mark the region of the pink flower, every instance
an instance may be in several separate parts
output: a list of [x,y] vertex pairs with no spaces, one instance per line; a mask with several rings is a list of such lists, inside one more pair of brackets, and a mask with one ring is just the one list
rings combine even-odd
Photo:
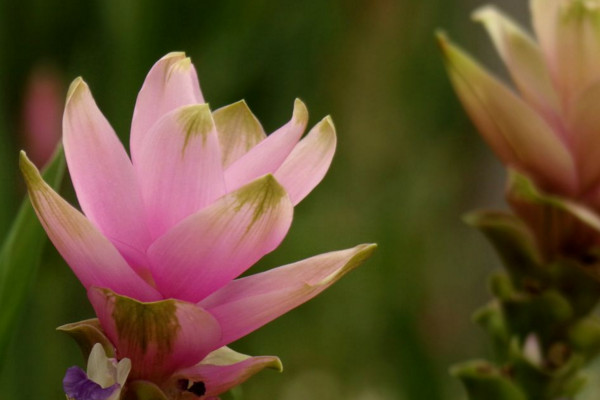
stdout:
[[482,135],[504,163],[528,175],[545,191],[578,199],[600,210],[600,2],[596,0],[530,0],[534,31],[537,41],[501,12],[492,6],[483,7],[474,13],[474,19],[483,23],[507,68],[520,95],[516,94],[443,36],[440,40],[452,82],[464,106]]
[[438,37],[453,85],[463,105],[481,134],[502,162],[519,173],[510,175],[508,199],[515,212],[531,227],[544,254],[551,256],[557,253],[580,256],[600,243],[600,219],[597,215],[600,210],[600,0],[530,0],[535,39],[496,8],[487,5],[475,11],[474,19],[483,23],[511,76],[517,93],[507,87],[442,34]]
[[86,83],[78,77],[69,89],[63,123],[63,142],[69,170],[83,214],[67,203],[42,180],[37,170],[22,153],[21,166],[34,207],[52,242],[84,285],[104,332],[116,349],[117,360],[126,357],[133,361],[129,381],[150,380],[173,398],[190,389],[210,398],[230,388],[266,366],[280,366],[277,357],[246,357],[223,347],[320,293],[371,254],[375,245],[366,245],[322,255],[240,279],[234,279],[279,245],[291,225],[294,205],[301,201],[325,175],[335,150],[336,138],[331,118],[325,117],[300,141],[308,116],[304,104],[296,99],[292,119],[268,137],[243,100],[212,112],[202,96],[193,64],[183,53],[170,53],[157,62],[150,71],[137,98],[130,136],[131,159],[97,106]]

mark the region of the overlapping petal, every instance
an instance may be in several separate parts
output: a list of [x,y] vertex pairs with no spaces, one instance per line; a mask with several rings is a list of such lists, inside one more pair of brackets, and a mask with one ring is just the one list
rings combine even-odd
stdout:
[[555,79],[558,71],[556,63],[556,59],[558,55],[556,51],[557,25],[560,9],[564,5],[564,0],[530,0],[529,3],[534,31],[546,58],[547,63]]
[[580,179],[581,190],[584,194],[597,188],[600,181],[600,81],[596,84],[591,86],[580,95],[574,103],[570,110],[567,121],[569,129],[576,134],[573,137],[573,148],[578,165],[578,172]]
[[244,100],[237,102],[214,111],[213,115],[217,128],[222,154],[223,167],[226,168],[236,161],[259,143],[263,141],[267,137],[259,121],[250,110]]
[[589,85],[595,83],[600,75],[600,3],[594,0],[586,1],[532,0],[531,5],[534,27],[547,57],[548,62],[554,73],[554,78],[563,102],[563,106],[568,109],[571,101],[575,98]]
[[87,85],[82,79],[78,78],[71,85],[67,99],[63,122],[63,141],[67,163],[71,177],[81,208],[88,218],[118,247],[126,254],[132,251],[130,247],[142,253],[151,241],[146,226],[143,205],[134,170],[123,146],[107,121],[98,108]]
[[274,173],[280,166],[294,148],[305,130],[308,119],[308,112],[303,102],[296,98],[292,119],[286,124],[271,134],[264,140],[255,146],[249,151],[230,165],[225,172],[225,178],[227,190],[232,191],[263,175]]
[[191,382],[202,383],[205,389],[205,396],[217,396],[242,383],[255,374],[266,368],[276,369],[281,372],[283,368],[281,362],[278,357],[270,356],[264,356],[252,357],[234,351],[227,347],[223,347],[211,352],[201,363],[187,369],[182,370],[175,374],[175,379],[179,379],[183,378]]
[[530,171],[542,185],[560,191],[570,193],[575,192],[577,184],[576,173],[573,158],[552,128],[529,106],[462,51],[448,41],[445,36],[440,35],[438,39],[445,57],[449,74],[456,91],[465,108],[482,135],[504,163],[524,171]]
[[555,91],[550,73],[547,68],[544,56],[537,43],[513,21],[493,6],[484,6],[474,12],[473,18],[483,23],[508,69],[513,79],[526,101],[534,106],[538,112],[549,116],[553,123],[557,121],[560,108],[559,100]]
[[146,379],[156,382],[161,382],[177,370],[191,366],[199,362],[212,351],[216,349],[221,337],[220,325],[210,314],[194,304],[172,299],[149,303],[143,303],[128,297],[118,295],[108,289],[89,288],[88,297],[99,319],[104,331],[116,348],[118,359],[126,357],[132,360],[131,380]]
[[86,289],[92,286],[110,287],[115,292],[145,301],[156,300],[162,298],[158,292],[135,273],[108,239],[102,235],[90,221],[63,199],[44,182],[37,169],[27,158],[24,153],[21,153],[20,166],[26,181],[32,203],[39,218],[50,239]]
[[293,207],[285,191],[272,176],[267,175],[223,197],[210,206],[189,217],[176,226],[150,246],[148,253],[152,266],[152,272],[159,289],[164,296],[177,298],[196,303],[243,272],[263,256],[277,247],[287,232],[292,221]]
[[298,262],[232,281],[227,285],[199,303],[199,305],[211,313],[218,320],[222,327],[221,345],[227,344],[257,329],[263,325],[312,298],[334,283],[347,273],[358,266],[372,254],[377,245],[363,244],[350,249],[318,255]]
[[130,147],[132,160],[136,160],[138,151],[145,141],[145,137],[155,123],[163,116],[169,112],[184,105],[204,103],[195,68],[184,52],[172,52],[160,59],[150,70],[138,95],[133,115],[130,140]]
[[296,205],[322,180],[328,170],[334,155],[337,141],[333,122],[330,117],[326,117],[311,129],[308,135],[297,144],[291,153],[275,173],[275,177],[287,191],[293,204]]
[[180,107],[168,113],[156,123],[146,137],[139,150],[134,164],[140,184],[146,210],[149,229],[155,239],[184,218],[203,208],[225,193],[225,186],[221,161],[221,155],[217,133],[210,109],[206,103]]

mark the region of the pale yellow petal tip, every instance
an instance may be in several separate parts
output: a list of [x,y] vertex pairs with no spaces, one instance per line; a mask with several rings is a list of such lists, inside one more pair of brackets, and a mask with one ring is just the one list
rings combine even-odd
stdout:
[[328,276],[316,283],[316,285],[310,283],[309,286],[317,286],[330,285],[338,280],[347,273],[361,265],[364,261],[370,257],[378,246],[377,244],[373,243],[363,244],[357,246],[353,249],[355,252],[349,260],[340,268]]
[[176,59],[184,58],[186,57],[186,53],[182,51],[173,51],[175,52],[170,52],[161,58],[161,60]]
[[185,72],[189,71],[192,65],[191,58],[187,57],[178,60],[174,62],[173,63],[170,68],[170,73],[177,72]]
[[335,126],[332,117],[328,115],[320,121],[320,128],[321,132],[326,133],[331,133],[335,136],[336,131]]
[[19,166],[28,187],[42,180],[39,171],[35,165],[29,160],[25,152],[26,151],[21,150],[19,160]]
[[269,173],[245,186],[252,188],[253,196],[265,197],[265,193],[268,193],[268,196],[273,203],[272,206],[273,206],[281,199],[287,195],[285,188],[281,185],[273,175]]
[[183,131],[186,136],[185,146],[192,137],[199,135],[205,136],[214,129],[214,123],[208,102],[202,104],[196,104],[185,106],[180,108],[177,118],[179,123],[181,123],[183,127]]
[[356,247],[359,248],[357,255],[361,255],[361,262],[363,261],[372,255],[374,251],[378,248],[378,244],[376,243],[369,243],[365,244],[362,244]]
[[278,372],[282,373],[284,369],[281,360],[277,357],[272,357],[272,360],[265,365],[266,368],[272,369]]
[[436,34],[437,41],[445,61],[449,67],[472,68],[481,68],[477,65],[471,65],[476,62],[463,50],[449,39],[446,33],[439,30]]
[[249,114],[253,115],[247,104],[247,102],[243,99],[222,107],[215,111],[214,113],[221,113],[227,111],[237,111],[239,110]]
[[287,192],[283,186],[278,182],[274,176],[269,173],[259,178],[233,192],[236,200],[236,208],[239,209],[248,205],[253,210],[252,221],[248,226],[248,230],[257,221],[266,214],[271,212],[281,206],[283,200],[287,198],[287,202],[283,203],[284,206],[286,204],[291,205]]
[[77,96],[84,92],[84,91],[89,89],[86,83],[82,78],[83,77],[76,77],[70,85],[68,91],[67,90],[66,102],[67,104],[73,99]]
[[435,31],[435,38],[437,43],[439,47],[445,55],[448,51],[448,47],[450,46],[450,39],[448,39],[448,34],[444,31],[440,29],[439,29]]
[[308,111],[305,105],[301,100],[297,98],[294,103],[293,117],[292,118],[295,123],[300,124],[306,124],[308,120],[309,114],[308,116]]
[[277,180],[274,175],[273,175],[269,173],[264,176],[264,183],[265,187],[268,187],[272,191],[275,196],[281,198],[287,195],[287,193],[285,189]]
[[489,18],[493,18],[501,13],[499,9],[493,5],[484,5],[475,9],[471,14],[471,18],[473,21],[486,23]]

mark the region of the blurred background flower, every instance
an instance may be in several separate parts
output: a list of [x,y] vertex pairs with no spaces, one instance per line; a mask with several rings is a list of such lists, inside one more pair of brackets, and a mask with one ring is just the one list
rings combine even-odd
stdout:
[[[195,61],[204,94],[214,109],[244,98],[269,133],[286,121],[293,98],[300,97],[310,110],[310,127],[324,115],[332,114],[338,134],[337,154],[323,183],[296,208],[294,223],[282,246],[249,271],[253,274],[271,266],[368,241],[380,244],[377,252],[365,267],[353,272],[325,294],[234,344],[242,353],[279,355],[287,369],[282,375],[266,372],[241,386],[244,398],[337,400],[457,399],[463,388],[447,374],[448,366],[456,361],[489,354],[483,335],[470,321],[470,314],[489,298],[484,283],[488,273],[499,265],[493,252],[478,233],[462,224],[459,216],[474,208],[502,205],[505,172],[475,132],[451,89],[432,32],[440,26],[502,77],[507,77],[482,28],[468,19],[471,10],[485,3],[480,0],[314,0],[299,2],[222,0],[218,2],[140,0],[120,1],[34,0],[0,1],[0,182],[0,234],[4,235],[25,190],[18,172],[18,150],[24,142],[21,118],[31,71],[38,65],[53,65],[59,79],[70,81],[81,74],[93,88],[96,101],[126,143],[135,98],[147,72],[156,59],[170,51],[183,50]],[[72,364],[82,365],[80,352],[66,335],[53,331],[58,325],[94,316],[79,283],[51,246],[46,246],[44,261],[19,330],[0,373],[1,398],[60,398],[63,372]],[[527,4],[521,0],[504,0],[501,7],[524,24],[528,19]],[[75,202],[70,184],[61,192]]]

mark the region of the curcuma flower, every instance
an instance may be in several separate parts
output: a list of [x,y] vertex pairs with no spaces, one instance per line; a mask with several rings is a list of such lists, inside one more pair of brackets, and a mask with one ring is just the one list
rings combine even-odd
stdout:
[[[505,86],[475,61],[448,40],[443,33],[438,36],[452,83],[462,103],[481,134],[503,163],[532,180],[540,194],[556,196],[552,199],[536,200],[527,194],[525,203],[519,188],[509,187],[509,199],[515,209],[533,228],[539,236],[549,229],[546,216],[550,213],[531,203],[544,203],[574,216],[561,218],[552,234],[553,238],[546,237],[542,242],[557,242],[556,237],[561,235],[575,237],[580,243],[594,236],[593,242],[597,242],[598,232],[590,234],[588,227],[597,231],[599,221],[587,211],[568,203],[573,202],[599,212],[600,208],[600,0],[529,0],[535,37],[527,33],[508,17],[492,6],[481,7],[473,15],[474,19],[483,23],[511,76],[517,93]],[[558,247],[572,247],[566,237],[558,240]],[[509,184],[519,186],[523,178],[515,175]],[[573,222],[572,218],[584,223],[585,227]]]
[[159,60],[150,71],[137,98],[130,135],[131,159],[97,106],[86,83],[80,77],[73,82],[68,93],[63,123],[63,143],[70,174],[83,214],[67,203],[42,180],[37,169],[22,152],[21,165],[33,205],[49,237],[87,290],[100,325],[86,330],[95,332],[94,337],[106,337],[115,350],[116,360],[131,359],[128,393],[151,386],[168,398],[209,398],[230,389],[264,367],[281,368],[277,357],[248,357],[235,352],[225,346],[320,293],[371,254],[375,245],[360,245],[350,249],[328,253],[254,275],[235,279],[264,255],[275,249],[286,235],[292,221],[293,207],[319,183],[329,167],[337,143],[331,118],[325,117],[301,140],[308,116],[304,104],[296,99],[292,119],[268,137],[243,100],[212,112],[202,96],[193,64],[183,53],[171,53]]

